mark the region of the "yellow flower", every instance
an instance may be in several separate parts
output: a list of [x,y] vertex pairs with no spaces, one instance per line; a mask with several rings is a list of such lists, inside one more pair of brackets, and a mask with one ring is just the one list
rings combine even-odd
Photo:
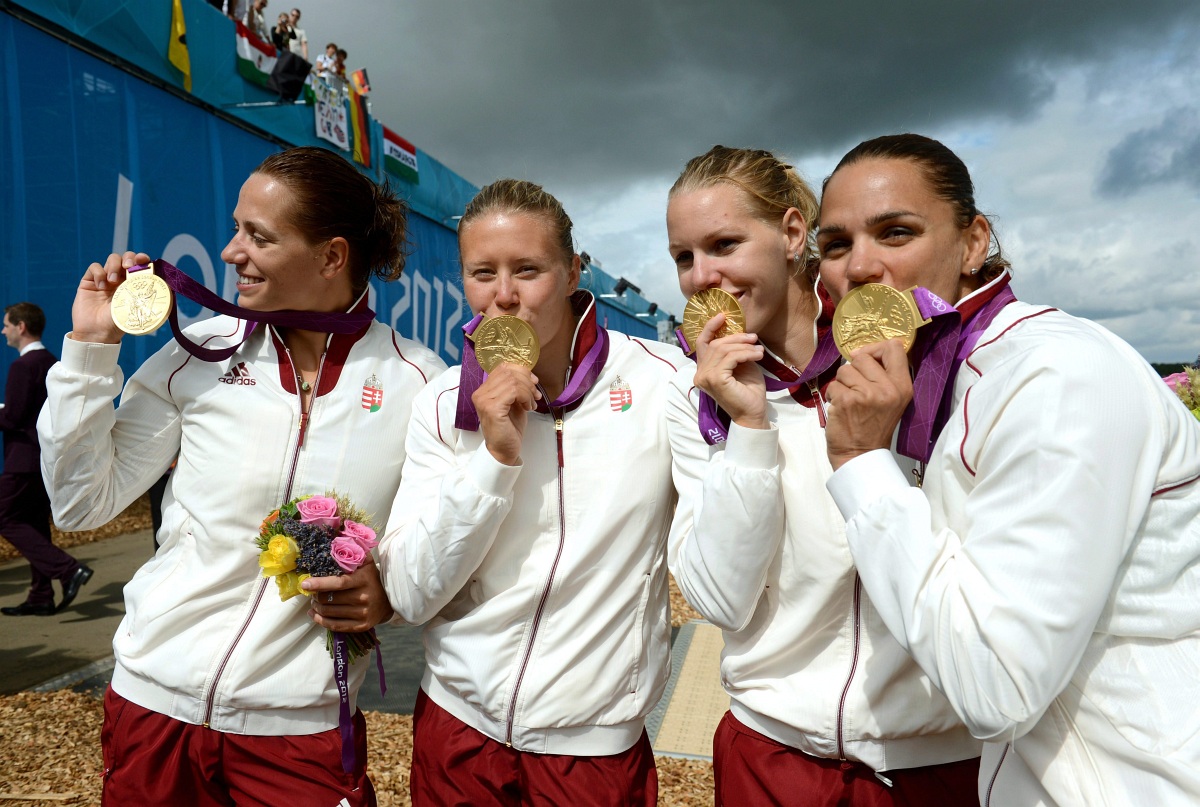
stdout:
[[275,578],[279,590],[281,601],[285,601],[299,594],[304,593],[299,587],[300,579],[301,575],[299,575],[294,571],[290,571],[285,573],[277,575]]
[[299,593],[309,597],[312,597],[316,592],[299,588],[300,583],[313,576],[307,573],[298,574],[297,583],[297,587]]
[[286,535],[277,535],[272,537],[266,550],[261,553],[259,560],[259,565],[263,570],[263,577],[271,577],[290,572],[296,568],[296,561],[299,554],[299,548],[291,537]]

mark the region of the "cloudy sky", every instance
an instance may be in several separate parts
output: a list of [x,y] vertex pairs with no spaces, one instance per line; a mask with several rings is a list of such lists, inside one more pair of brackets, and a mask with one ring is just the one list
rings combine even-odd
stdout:
[[667,251],[664,219],[667,190],[688,159],[715,144],[767,148],[787,157],[817,186],[844,152],[865,137],[910,130],[937,137],[960,154],[974,173],[979,206],[994,217],[1005,249],[1015,265],[1018,296],[1099,320],[1155,361],[1192,360],[1200,351],[1200,7],[1191,0],[1037,0],[926,2],[713,2],[709,0],[407,0],[303,0],[303,26],[315,48],[332,39],[349,51],[349,68],[368,67],[375,116],[477,185],[505,175],[535,180],[559,197],[576,223],[577,241],[613,275],[629,277],[665,309],[679,314],[683,306]]

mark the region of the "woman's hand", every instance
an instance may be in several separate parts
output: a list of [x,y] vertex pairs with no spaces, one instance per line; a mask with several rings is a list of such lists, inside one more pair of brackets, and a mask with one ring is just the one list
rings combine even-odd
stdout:
[[755,363],[763,357],[764,348],[753,334],[730,334],[717,339],[716,335],[725,322],[725,315],[721,313],[711,318],[700,333],[697,342],[697,368],[693,383],[713,398],[735,423],[746,428],[767,429],[770,425],[767,416],[765,380],[762,371]]
[[378,570],[372,557],[368,555],[364,564],[351,574],[339,576],[311,577],[304,580],[301,586],[312,593],[309,615],[315,623],[332,631],[347,633],[364,632],[391,618],[394,613],[379,577]]
[[535,409],[536,401],[542,397],[537,387],[537,379],[528,368],[520,365],[505,363],[496,368],[473,394],[472,400],[480,419],[481,429],[487,448],[496,460],[506,465],[514,466],[520,464],[520,453],[529,411]]
[[72,308],[72,330],[69,335],[71,339],[84,342],[119,344],[123,333],[113,322],[110,307],[113,294],[125,279],[127,270],[133,266],[147,264],[152,259],[145,253],[126,252],[122,255],[111,254],[104,264],[91,263],[80,282]]
[[836,378],[826,390],[829,403],[826,434],[828,456],[835,472],[844,463],[864,453],[881,448],[890,449],[893,434],[914,394],[908,360],[900,340],[894,339],[860,348],[851,354],[851,361],[839,368]]

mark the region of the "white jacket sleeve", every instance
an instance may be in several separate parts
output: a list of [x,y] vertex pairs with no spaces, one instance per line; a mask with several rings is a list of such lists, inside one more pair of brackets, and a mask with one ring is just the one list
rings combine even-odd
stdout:
[[1121,564],[1151,496],[1162,447],[1154,438],[1161,408],[1143,388],[1145,382],[1101,345],[1073,344],[1068,361],[1013,360],[983,375],[966,399],[968,438],[936,446],[926,485],[942,486],[948,512],[933,512],[924,491],[909,486],[888,451],[865,453],[839,469],[827,484],[847,522],[848,542],[869,597],[894,635],[942,691],[977,738],[1003,743],[1026,734],[1068,683],[1104,610]]
[[697,427],[697,391],[690,388],[689,373],[676,377],[668,391],[667,415],[675,484],[679,497],[670,533],[668,551],[669,567],[686,600],[711,622],[726,631],[737,632],[749,623],[763,594],[768,570],[783,537],[784,509],[778,461],[778,430],[745,429],[732,424],[727,442],[715,447],[707,446]]
[[120,406],[114,409],[113,401],[121,390],[123,377],[118,365],[120,346],[77,342],[65,338],[61,361],[54,365],[47,376],[47,400],[38,419],[42,472],[52,502],[54,521],[61,530],[95,529],[111,520],[142,494],[164,473],[179,451],[181,435],[180,412],[166,391],[171,345],[157,352],[132,376],[123,393]]
[[522,469],[497,462],[482,442],[476,451],[460,455],[455,449],[460,435],[453,426],[456,395],[445,395],[440,420],[444,441],[438,430],[438,397],[443,391],[437,379],[416,396],[406,441],[406,456],[401,482],[388,522],[387,532],[379,546],[381,573],[391,603],[400,621],[421,625],[442,610],[466,584],[490,549],[500,527],[512,506],[514,485]]

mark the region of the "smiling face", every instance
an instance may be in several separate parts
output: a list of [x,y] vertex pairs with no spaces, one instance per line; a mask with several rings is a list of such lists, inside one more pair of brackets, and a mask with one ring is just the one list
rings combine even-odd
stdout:
[[822,282],[836,302],[853,288],[869,283],[881,283],[902,291],[920,285],[953,305],[980,285],[970,270],[982,266],[987,253],[990,231],[985,218],[979,215],[965,228],[960,227],[951,204],[934,193],[919,165],[910,160],[871,158],[841,166],[828,181],[822,198],[817,237]]
[[[243,184],[233,216],[235,233],[220,255],[224,261],[235,266],[238,276],[238,305],[257,311],[293,310],[326,311],[345,311],[353,301],[349,273],[335,243],[312,244],[291,221],[295,195],[282,181],[259,173],[253,173]],[[344,246],[344,239],[333,239]]]
[[578,286],[580,275],[579,257],[565,255],[551,223],[543,216],[522,213],[490,212],[479,216],[460,226],[459,240],[465,294],[471,310],[489,317],[512,315],[527,321],[536,332],[544,354],[559,348],[569,350],[575,326],[569,299]]
[[[743,190],[727,181],[712,185],[677,192],[670,197],[667,213],[667,225],[670,253],[676,265],[680,288],[685,297],[707,288],[719,288],[737,297],[745,314],[747,331],[758,334],[773,350],[785,343],[791,312],[799,310],[798,302],[803,294],[796,279],[797,267],[791,258],[804,247],[804,221],[794,208],[788,210],[777,225],[766,222],[752,212]],[[806,325],[811,328],[811,316]]]

